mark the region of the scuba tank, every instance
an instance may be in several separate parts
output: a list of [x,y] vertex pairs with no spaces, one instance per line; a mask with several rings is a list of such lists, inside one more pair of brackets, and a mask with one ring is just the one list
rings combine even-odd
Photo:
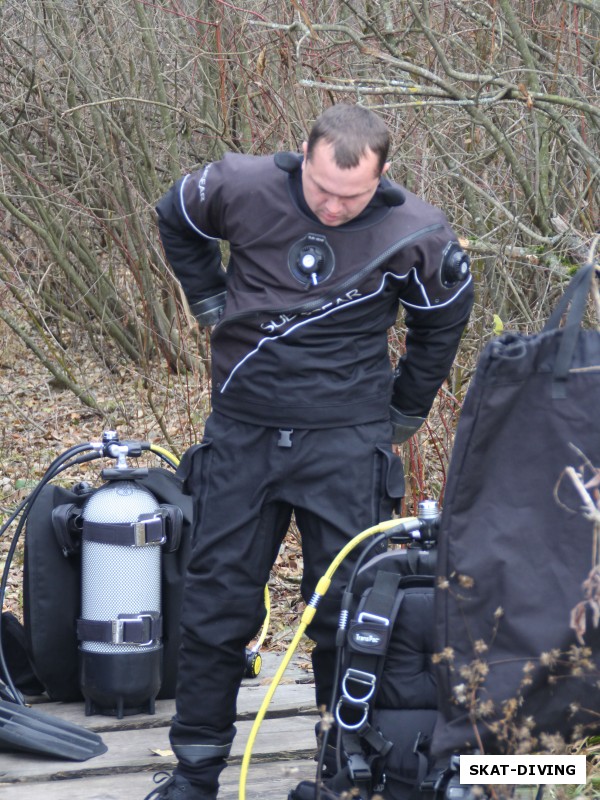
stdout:
[[[83,689],[88,714],[98,710],[119,715],[144,710],[152,713],[159,685],[165,697],[174,694],[181,594],[190,541],[192,507],[176,472],[180,461],[160,447],[147,442],[131,441],[120,443],[115,432],[106,432],[101,440],[74,445],[55,458],[36,487],[0,528],[0,539],[12,524],[16,525],[0,578],[0,607],[4,602],[10,570],[21,534],[26,530],[23,572],[23,623],[7,612],[0,615],[0,748],[82,761],[107,751],[98,734],[28,707],[22,693],[39,694],[45,691],[51,700],[79,700]],[[102,472],[106,484],[96,490],[84,480],[70,490],[52,482],[65,470],[101,458],[117,460],[116,468]],[[124,456],[138,457],[150,450],[164,460],[174,472],[157,468],[129,469]],[[79,615],[80,648],[74,632]],[[161,610],[161,585],[166,589]],[[82,557],[86,565],[82,576]]]
[[[180,460],[162,447],[145,441],[120,440],[115,431],[104,431],[101,440],[82,443],[66,449],[50,465],[40,481],[0,528],[0,540],[11,526],[16,526],[0,576],[0,602],[5,596],[9,575],[20,537],[25,533],[23,575],[23,624],[6,613],[0,615],[0,693],[3,680],[9,693],[16,700],[22,690],[36,695],[45,692],[52,701],[66,702],[85,700],[85,714],[128,715],[138,713],[154,713],[155,700],[175,697],[180,615],[187,564],[192,545],[193,503],[186,487],[192,462],[186,453]],[[83,480],[68,489],[54,481],[67,470],[101,459],[110,459],[111,467],[100,472],[104,483],[97,488]],[[252,678],[260,674],[260,648],[265,638],[269,619],[269,586],[265,587],[266,618],[255,646],[246,650],[246,676]],[[131,468],[126,461],[139,458],[147,451],[157,456],[170,467]]]
[[102,476],[107,482],[87,499],[81,517],[81,618],[77,620],[77,635],[79,642],[79,679],[87,716],[94,713],[115,714],[119,719],[125,714],[154,713],[155,700],[161,685],[162,646],[161,583],[161,548],[167,540],[168,507],[161,507],[152,492],[135,482],[143,470],[129,468],[126,461],[128,446],[119,444],[114,432],[105,432],[102,443],[110,455],[117,458],[116,468],[102,470]]

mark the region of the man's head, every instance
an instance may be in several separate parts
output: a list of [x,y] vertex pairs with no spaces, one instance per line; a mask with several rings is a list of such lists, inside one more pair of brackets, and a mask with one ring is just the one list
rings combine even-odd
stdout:
[[371,111],[362,107],[341,104],[328,108],[315,122],[308,139],[303,145],[304,160],[303,164],[302,181],[305,199],[310,209],[324,225],[338,226],[358,216],[368,204],[376,190],[381,176],[386,172],[389,166],[386,160],[389,148],[389,133],[383,121]]

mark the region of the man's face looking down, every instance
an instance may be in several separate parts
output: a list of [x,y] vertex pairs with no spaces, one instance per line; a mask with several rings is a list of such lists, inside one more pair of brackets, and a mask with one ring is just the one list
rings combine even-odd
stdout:
[[355,218],[365,209],[377,189],[380,177],[387,171],[390,164],[386,163],[380,175],[378,168],[378,157],[368,148],[356,167],[341,169],[335,162],[333,145],[322,139],[316,143],[309,159],[307,159],[307,142],[303,144],[302,184],[305,201],[312,212],[325,226],[339,226]]

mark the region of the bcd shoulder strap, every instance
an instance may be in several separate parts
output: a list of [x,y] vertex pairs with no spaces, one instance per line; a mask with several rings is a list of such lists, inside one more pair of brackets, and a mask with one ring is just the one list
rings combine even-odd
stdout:
[[[340,695],[335,712],[335,717],[341,731],[341,744],[347,760],[349,776],[365,796],[369,797],[373,787],[373,758],[385,757],[393,745],[371,726],[370,720],[372,705],[378,689],[378,685],[395,620],[404,599],[404,592],[400,587],[403,575],[378,569],[372,586],[363,595],[354,616],[349,625],[346,640],[347,661],[340,685]],[[363,742],[367,743],[374,757],[366,759]]]

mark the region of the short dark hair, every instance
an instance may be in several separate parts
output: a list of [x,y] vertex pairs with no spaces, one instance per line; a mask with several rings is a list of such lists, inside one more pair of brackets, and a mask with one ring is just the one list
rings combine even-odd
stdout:
[[390,143],[390,138],[388,128],[380,117],[368,109],[358,105],[336,104],[325,110],[315,121],[308,138],[306,158],[310,160],[311,155],[318,141],[322,139],[333,146],[335,163],[339,168],[344,169],[356,167],[369,148],[377,157],[380,174],[387,160]]

